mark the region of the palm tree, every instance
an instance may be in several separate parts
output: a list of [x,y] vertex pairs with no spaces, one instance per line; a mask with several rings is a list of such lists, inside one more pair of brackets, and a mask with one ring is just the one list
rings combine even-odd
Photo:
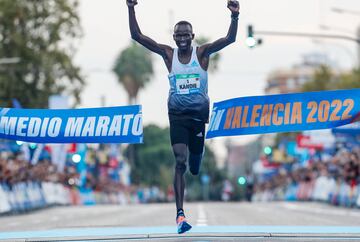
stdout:
[[[128,95],[128,104],[136,104],[139,90],[144,87],[149,82],[151,77],[153,74],[153,68],[151,56],[151,52],[139,45],[133,41],[128,47],[121,51],[115,62],[113,69],[113,72],[117,75],[119,83],[121,83],[125,89]],[[127,150],[129,162],[133,166],[136,155],[136,149],[134,145],[129,145]]]
[[113,69],[118,78],[119,83],[121,83],[125,89],[128,95],[128,104],[136,104],[137,100],[138,93],[140,89],[145,87],[145,85],[149,82],[151,77],[153,74],[153,67],[152,63],[151,52],[134,42],[132,42],[128,47],[121,51],[115,62]]

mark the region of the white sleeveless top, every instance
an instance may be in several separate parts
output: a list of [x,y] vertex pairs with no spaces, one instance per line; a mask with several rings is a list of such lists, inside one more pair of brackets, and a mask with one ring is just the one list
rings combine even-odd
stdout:
[[168,76],[170,87],[168,101],[168,111],[170,120],[179,119],[186,119],[188,118],[207,122],[209,117],[209,108],[208,85],[208,76],[207,71],[203,70],[197,58],[197,47],[193,46],[192,54],[189,63],[183,64],[179,61],[177,48],[175,48],[173,52],[172,67],[171,71]]

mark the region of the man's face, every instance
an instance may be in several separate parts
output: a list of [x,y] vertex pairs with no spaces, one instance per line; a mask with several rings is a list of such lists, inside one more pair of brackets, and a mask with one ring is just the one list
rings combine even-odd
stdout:
[[192,33],[192,29],[190,25],[186,24],[179,24],[175,26],[174,33],[173,37],[176,44],[180,50],[184,51],[188,50],[191,46],[192,41],[194,37],[194,34]]

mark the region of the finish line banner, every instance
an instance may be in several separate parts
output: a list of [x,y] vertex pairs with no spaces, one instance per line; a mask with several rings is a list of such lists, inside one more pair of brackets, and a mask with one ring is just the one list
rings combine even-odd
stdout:
[[143,143],[143,137],[142,113],[140,104],[132,106],[114,107],[98,108],[76,109],[22,109],[4,108],[0,109],[0,138],[39,143]]
[[300,131],[305,130],[328,129],[358,121],[360,121],[360,89],[353,89],[351,90],[344,90],[313,92],[262,96],[246,97],[232,99],[220,102],[214,104],[206,138],[212,138],[222,136],[229,136],[270,133]]

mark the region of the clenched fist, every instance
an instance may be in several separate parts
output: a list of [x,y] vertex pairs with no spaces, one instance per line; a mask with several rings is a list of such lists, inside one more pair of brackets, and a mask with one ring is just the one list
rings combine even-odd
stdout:
[[126,0],[127,6],[129,7],[133,7],[138,4],[137,0]]

